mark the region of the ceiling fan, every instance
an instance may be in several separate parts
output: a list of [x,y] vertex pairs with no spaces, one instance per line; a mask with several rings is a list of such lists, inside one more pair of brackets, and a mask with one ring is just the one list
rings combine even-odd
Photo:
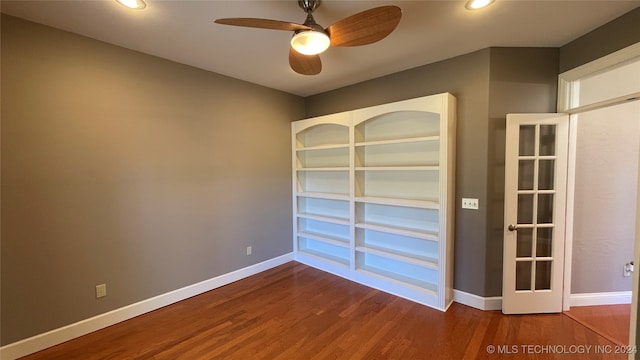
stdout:
[[312,14],[320,5],[321,0],[298,0],[298,4],[307,14],[307,18],[303,24],[268,19],[252,18],[226,18],[214,20],[219,24],[278,30],[294,31],[289,54],[289,62],[291,67],[295,72],[305,75],[315,75],[321,72],[322,64],[318,54],[324,51],[330,46],[358,46],[370,44],[381,40],[390,34],[398,25],[402,15],[401,9],[396,6],[383,6],[370,9],[353,15],[339,21],[324,29],[314,21]]

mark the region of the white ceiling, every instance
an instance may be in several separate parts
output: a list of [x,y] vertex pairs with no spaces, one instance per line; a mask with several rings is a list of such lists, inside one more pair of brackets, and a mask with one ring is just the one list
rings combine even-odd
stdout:
[[130,10],[118,4],[115,0],[73,1],[9,1],[1,0],[1,12],[146,53],[298,95],[308,96],[492,46],[559,47],[639,6],[640,0],[533,0],[498,0],[488,8],[476,11],[465,10],[465,0],[415,1],[345,1],[325,0],[314,14],[316,21],[325,27],[343,18],[372,7],[393,4],[403,9],[403,17],[397,29],[384,40],[367,46],[348,48],[331,48],[321,55],[323,66],[321,74],[313,76],[298,75],[288,67],[288,53],[291,32],[246,28],[214,24],[213,19],[228,17],[257,17],[302,23],[306,16],[294,0],[221,1],[217,0],[181,1],[146,0],[147,8],[143,10]]

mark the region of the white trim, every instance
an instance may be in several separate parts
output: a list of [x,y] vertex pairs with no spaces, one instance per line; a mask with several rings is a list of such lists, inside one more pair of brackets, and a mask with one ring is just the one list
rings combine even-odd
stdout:
[[[637,326],[638,312],[639,278],[638,271],[634,271],[632,274],[632,300],[630,320],[629,345],[634,348],[637,346]],[[640,264],[640,191],[637,195],[636,220],[634,246],[634,264]],[[628,359],[635,359],[635,354],[629,354]],[[639,175],[638,185],[640,188],[640,177]],[[639,160],[639,170],[640,168],[640,158]]]
[[565,249],[563,293],[563,311],[569,311],[571,304],[571,290],[572,268],[573,231],[575,200],[575,185],[576,181],[575,174],[577,147],[577,130],[578,124],[576,115],[569,115],[569,132],[568,147],[567,170],[567,184],[566,197],[565,220],[566,225],[565,230]]
[[64,342],[104,328],[140,315],[203,293],[281,265],[293,260],[293,252],[225,274],[163,294],[105,313],[56,329],[13,343],[0,347],[0,359],[10,360],[25,356]]
[[497,310],[501,310],[502,306],[502,297],[499,296],[495,297],[483,297],[458,290],[454,289],[453,292],[453,300],[458,303],[472,307],[477,309],[486,311]]
[[571,294],[571,307],[586,306],[606,305],[627,304],[631,304],[632,291],[621,291],[617,292],[589,293]]
[[637,101],[640,99],[640,92],[633,93],[617,97],[578,107],[569,110],[571,114],[576,114],[598,109],[610,106],[621,104],[626,102]]
[[640,56],[640,42],[634,44],[597,59],[585,64],[564,72],[560,74],[560,77],[565,80],[571,81],[579,79],[624,62]]
[[[579,294],[570,294],[570,306],[589,306],[604,305],[631,304],[632,291],[621,291],[619,292],[587,293]],[[502,306],[502,297],[498,296],[494,297],[483,297],[462,291],[454,289],[454,301],[461,304],[485,311],[501,310]]]
[[560,112],[574,111],[571,107],[571,101],[572,97],[576,96],[573,86],[573,82],[580,79],[625,62],[631,60],[640,56],[640,42],[639,42],[588,63],[562,73],[559,75],[558,88],[558,94],[557,111]]

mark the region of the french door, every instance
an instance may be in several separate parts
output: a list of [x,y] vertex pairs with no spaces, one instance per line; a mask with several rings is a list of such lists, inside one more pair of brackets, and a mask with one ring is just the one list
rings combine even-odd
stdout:
[[503,273],[503,298],[502,311],[506,314],[562,312],[564,253],[568,130],[569,117],[565,114],[511,114],[507,116],[506,135],[505,174],[505,215]]

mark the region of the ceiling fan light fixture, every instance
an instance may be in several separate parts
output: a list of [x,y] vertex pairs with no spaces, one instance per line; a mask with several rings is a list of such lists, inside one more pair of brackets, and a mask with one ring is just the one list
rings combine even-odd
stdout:
[[143,9],[146,7],[146,3],[142,0],[116,0],[118,3],[129,8],[134,9]]
[[328,35],[324,32],[311,30],[306,30],[302,31],[299,31],[295,33],[291,40],[291,45],[294,50],[304,55],[316,55],[325,51],[330,45],[330,40]]
[[472,10],[477,10],[488,6],[492,4],[495,0],[468,0],[465,6],[467,9]]

